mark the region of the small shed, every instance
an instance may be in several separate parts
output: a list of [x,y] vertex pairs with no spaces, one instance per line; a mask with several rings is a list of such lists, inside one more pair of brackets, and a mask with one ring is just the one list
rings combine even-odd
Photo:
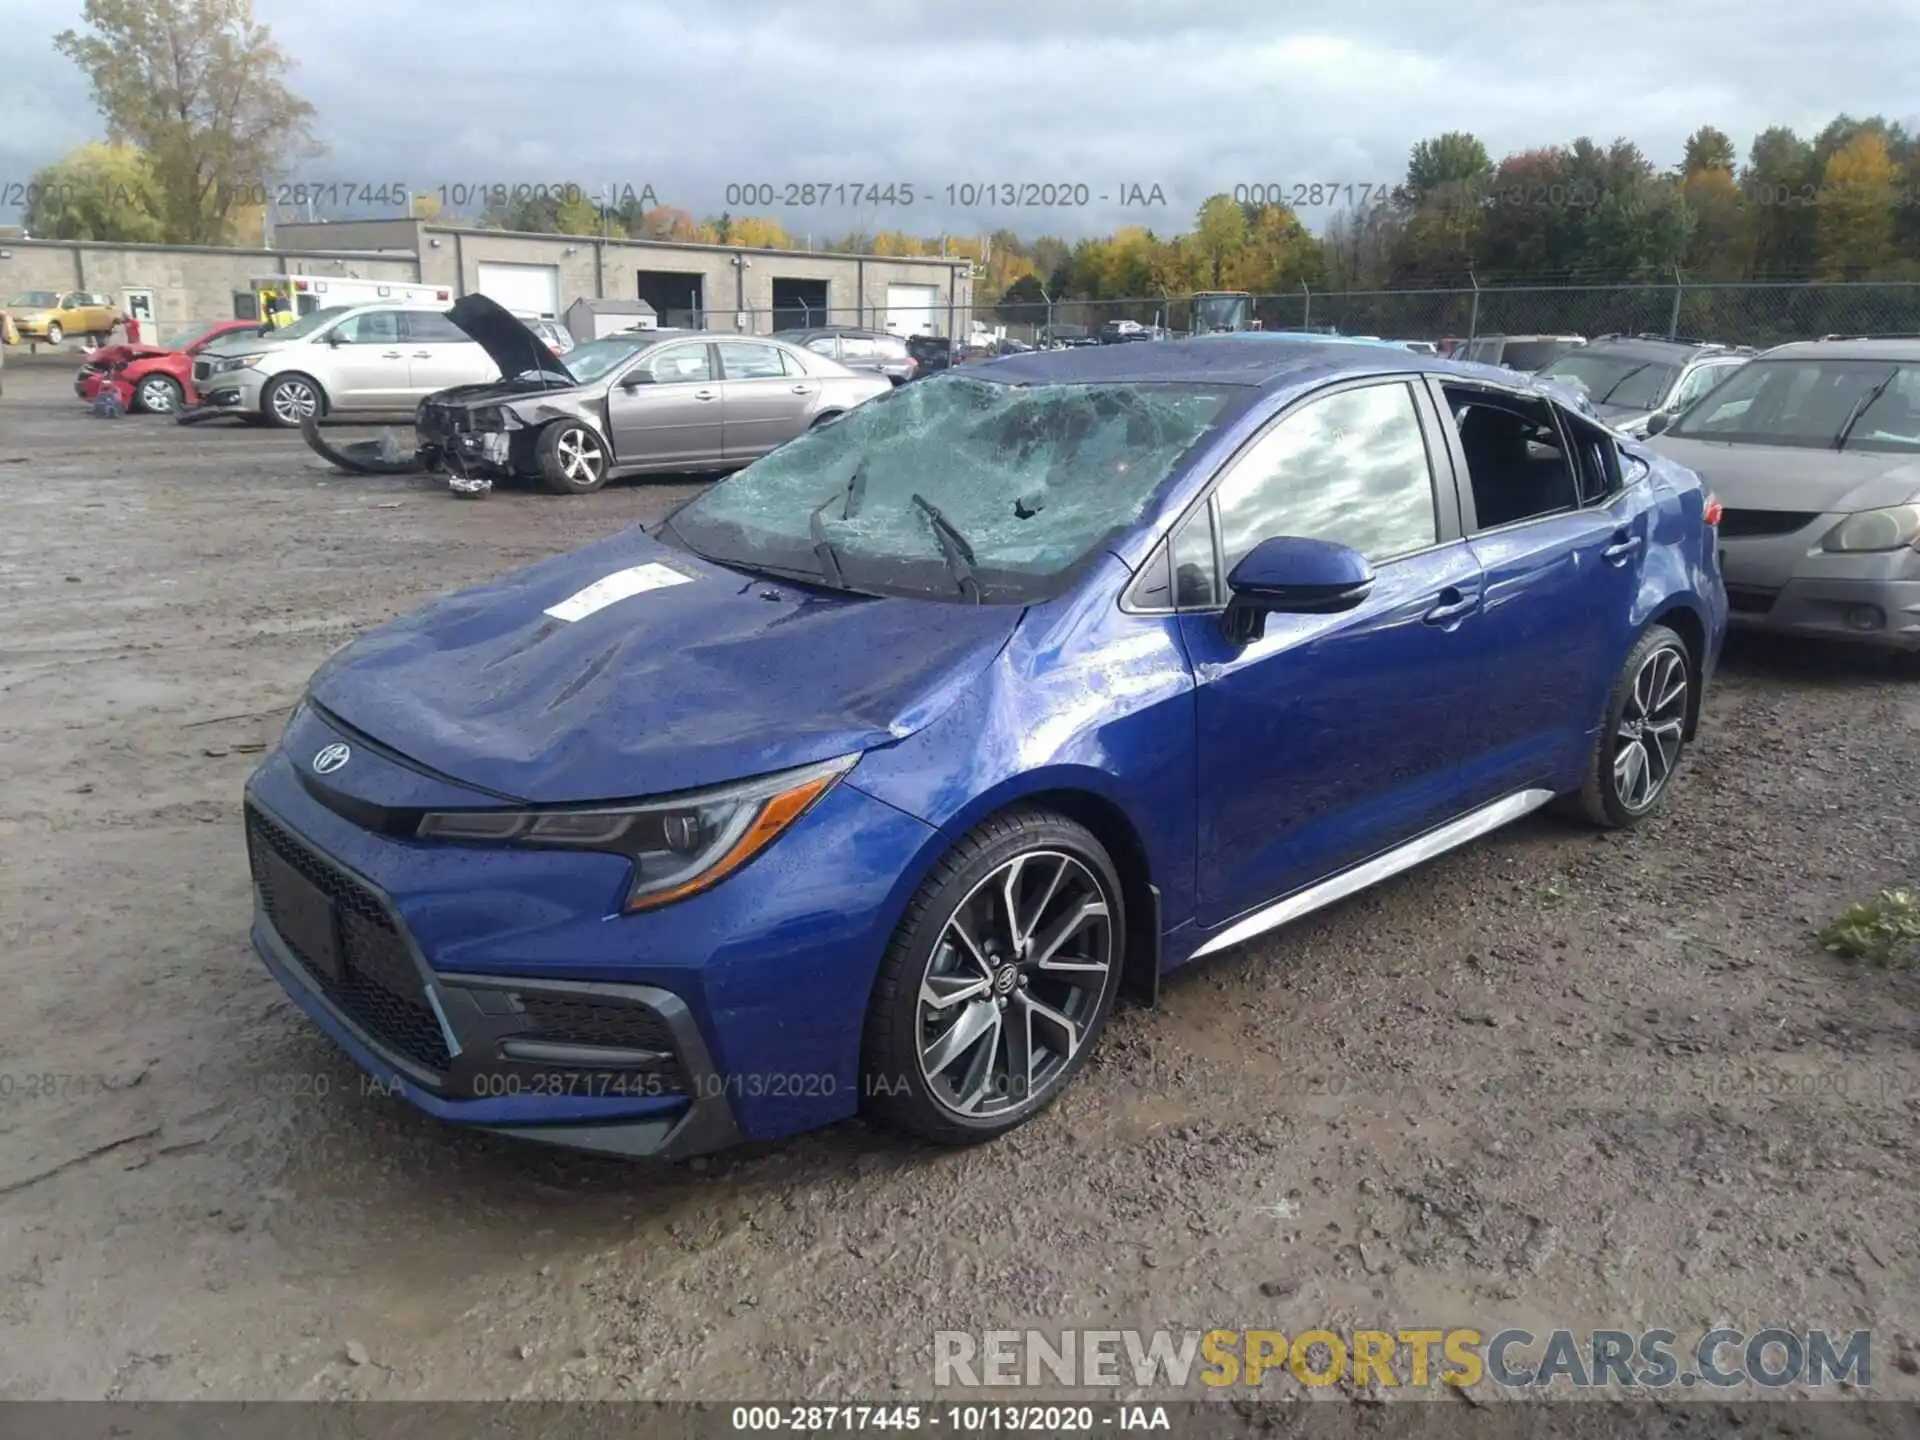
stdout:
[[653,306],[644,300],[581,298],[569,306],[562,317],[567,328],[579,343],[635,329],[649,330],[658,328],[658,316]]

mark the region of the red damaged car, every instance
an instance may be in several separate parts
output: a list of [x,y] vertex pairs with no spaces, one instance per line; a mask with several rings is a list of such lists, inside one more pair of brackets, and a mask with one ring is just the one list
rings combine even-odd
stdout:
[[146,343],[128,343],[101,347],[90,354],[75,376],[75,391],[81,399],[91,404],[108,384],[119,384],[126,409],[159,414],[177,413],[195,398],[191,382],[192,357],[214,340],[243,331],[259,331],[260,321],[230,320],[217,323],[197,333],[176,348]]

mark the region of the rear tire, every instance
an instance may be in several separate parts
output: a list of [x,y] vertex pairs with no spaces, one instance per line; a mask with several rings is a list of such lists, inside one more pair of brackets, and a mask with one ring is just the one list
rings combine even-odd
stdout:
[[946,1145],[973,1144],[1002,1135],[1038,1115],[1069,1085],[1098,1041],[1118,992],[1126,940],[1122,888],[1112,861],[1096,837],[1078,823],[1045,809],[1020,809],[987,820],[956,844],[921,884],[887,950],[869,1005],[864,1035],[864,1107],[872,1118],[896,1130]]
[[536,447],[536,457],[543,482],[550,492],[561,495],[579,495],[595,492],[606,483],[611,459],[605,441],[594,429],[580,422],[564,420],[550,424],[540,433]]
[[1658,810],[1683,757],[1695,675],[1693,661],[1681,637],[1662,625],[1650,626],[1631,650],[1610,692],[1603,721],[1578,797],[1579,808],[1591,823],[1609,829],[1629,828]]

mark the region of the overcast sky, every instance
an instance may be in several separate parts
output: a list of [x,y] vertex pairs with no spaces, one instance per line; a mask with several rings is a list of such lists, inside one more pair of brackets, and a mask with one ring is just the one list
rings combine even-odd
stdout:
[[[1911,0],[1690,0],[1686,3],[1367,0],[1343,6],[1288,6],[1269,0],[811,0],[459,0],[257,1],[256,11],[298,63],[290,84],[313,103],[326,155],[301,174],[354,186],[404,182],[430,194],[441,186],[563,180],[644,190],[700,215],[767,208],[726,204],[729,183],[911,183],[913,206],[774,210],[793,233],[824,236],[861,228],[1087,234],[1130,223],[1179,232],[1206,195],[1247,183],[1377,185],[1398,181],[1414,141],[1452,128],[1476,132],[1496,157],[1532,145],[1627,136],[1660,165],[1675,163],[1690,129],[1712,122],[1745,147],[1757,130],[1780,122],[1810,133],[1840,111],[1920,122],[1920,7]],[[81,75],[51,48],[51,35],[79,21],[79,0],[6,0],[8,78],[0,99],[0,199],[42,165],[101,131]],[[1089,204],[1048,209],[949,206],[946,186],[1001,181],[1086,185]],[[1166,203],[1142,209],[1118,203],[1127,186],[1160,187]]]

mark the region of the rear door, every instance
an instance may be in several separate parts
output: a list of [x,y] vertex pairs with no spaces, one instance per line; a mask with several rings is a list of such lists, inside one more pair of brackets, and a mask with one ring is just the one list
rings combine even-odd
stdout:
[[807,426],[820,382],[798,371],[797,363],[790,374],[788,356],[777,346],[746,340],[720,340],[714,346],[720,362],[724,410],[724,458],[730,462],[755,459],[802,432]]
[[483,348],[440,311],[420,309],[401,312],[408,359],[410,392],[416,399],[458,385],[488,382],[499,377],[498,368]]
[[724,459],[724,400],[711,345],[704,341],[671,342],[647,351],[627,369],[626,376],[645,374],[648,382],[629,386],[616,380],[606,401],[617,465],[719,465]]
[[[1452,818],[1488,797],[1479,769],[1484,744],[1479,563],[1459,532],[1451,479],[1425,387],[1399,377],[1343,385],[1300,400],[1229,462],[1209,499],[1177,528],[1171,544],[1176,602],[1196,681],[1200,923],[1211,928],[1269,900],[1284,896]],[[1372,560],[1378,579],[1356,609],[1331,615],[1269,615],[1264,637],[1242,647],[1227,639],[1220,616],[1232,567],[1260,541],[1281,534],[1348,543]]]
[[1611,685],[1636,637],[1634,618],[1650,541],[1651,474],[1643,466],[1628,480],[1617,443],[1605,430],[1544,399],[1485,384],[1435,377],[1431,383],[1457,485],[1463,527],[1484,574],[1486,590],[1481,629],[1486,663],[1478,711],[1498,784],[1504,790],[1572,779],[1584,765]]

